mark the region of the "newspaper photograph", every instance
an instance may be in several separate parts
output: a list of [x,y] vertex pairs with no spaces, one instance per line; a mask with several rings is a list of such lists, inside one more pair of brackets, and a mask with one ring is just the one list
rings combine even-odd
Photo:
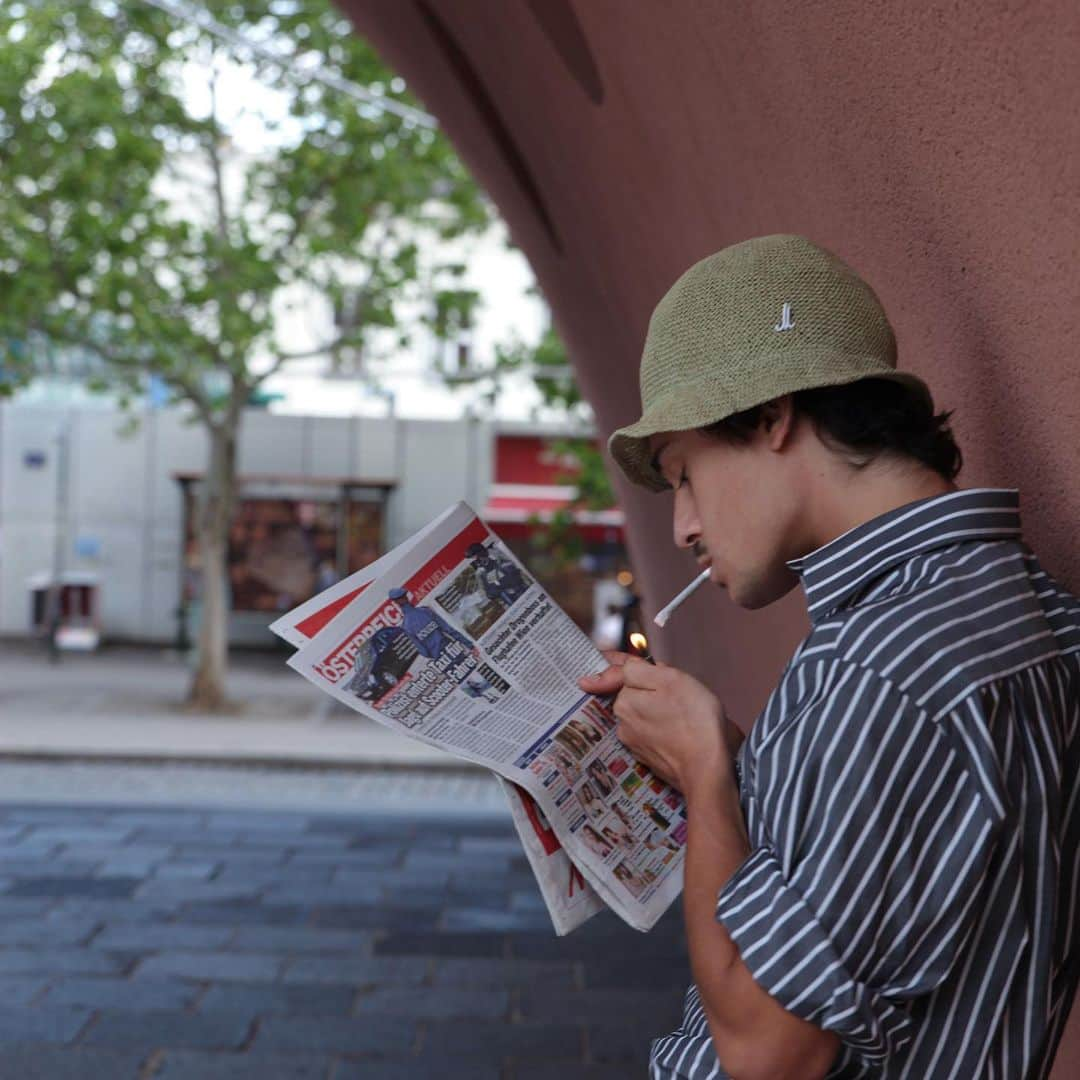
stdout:
[[489,768],[530,794],[569,860],[601,899],[633,927],[647,931],[681,892],[686,833],[685,809],[681,796],[630,755],[615,736],[616,721],[607,701],[580,692],[575,679],[604,665],[595,646],[466,504],[460,502],[425,530],[384,558],[374,575],[288,662],[305,677],[356,711],[425,742]]

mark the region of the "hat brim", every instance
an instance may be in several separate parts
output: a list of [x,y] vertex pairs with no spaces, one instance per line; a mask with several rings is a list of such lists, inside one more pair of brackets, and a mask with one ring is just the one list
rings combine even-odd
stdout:
[[654,492],[666,491],[670,486],[654,464],[650,438],[660,433],[692,430],[721,421],[732,415],[789,393],[833,385],[846,385],[869,378],[883,378],[898,382],[919,393],[933,410],[932,395],[927,385],[915,375],[890,368],[872,372],[862,371],[848,378],[837,378],[835,374],[824,374],[816,381],[804,372],[798,374],[787,389],[773,376],[768,393],[763,396],[752,392],[741,393],[737,401],[723,386],[686,385],[675,389],[653,402],[636,423],[616,430],[608,440],[609,452],[627,478],[633,483]]

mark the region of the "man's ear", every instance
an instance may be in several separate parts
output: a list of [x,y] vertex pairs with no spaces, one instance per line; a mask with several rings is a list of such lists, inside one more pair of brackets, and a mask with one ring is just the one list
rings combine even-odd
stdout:
[[790,438],[795,420],[794,400],[791,393],[766,402],[761,406],[760,425],[770,449],[780,450]]

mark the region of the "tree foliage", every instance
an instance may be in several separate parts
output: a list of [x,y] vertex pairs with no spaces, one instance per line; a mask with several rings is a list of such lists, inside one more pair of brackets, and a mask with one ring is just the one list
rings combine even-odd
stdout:
[[[291,358],[276,334],[277,301],[291,289],[318,292],[338,316],[334,336],[311,347],[356,365],[378,330],[398,330],[400,306],[422,288],[440,291],[437,282],[423,280],[417,253],[422,236],[449,237],[486,225],[490,211],[444,137],[430,128],[373,107],[306,77],[312,70],[368,88],[377,96],[413,105],[405,89],[328,0],[250,0],[204,4],[219,23],[285,57],[280,64],[256,57],[138,0],[86,0],[76,5],[50,0],[29,0],[0,7],[0,335],[8,370],[24,369],[42,342],[91,344],[106,361],[102,380],[136,386],[152,370],[211,421]],[[223,123],[223,67],[228,61],[246,64],[266,98],[249,104],[275,141],[261,153],[237,154]],[[463,268],[446,265],[451,278]]]

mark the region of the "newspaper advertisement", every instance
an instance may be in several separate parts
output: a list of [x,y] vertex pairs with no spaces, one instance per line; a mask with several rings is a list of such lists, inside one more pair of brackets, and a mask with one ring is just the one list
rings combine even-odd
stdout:
[[[561,936],[571,932],[593,915],[604,909],[604,903],[570,860],[536,802],[528,792],[495,773],[495,778],[507,800],[513,822],[557,933]],[[396,553],[391,552],[325,590],[280,618],[270,628],[284,640],[295,647],[303,646],[390,566]],[[420,541],[428,530],[424,530],[409,543]],[[436,528],[442,518],[435,520],[428,529]]]
[[422,741],[489,768],[530,794],[569,860],[601,899],[633,927],[647,931],[681,892],[687,827],[683,798],[631,756],[615,736],[616,722],[608,701],[580,692],[576,678],[604,666],[594,645],[465,503],[458,503],[417,536],[388,555],[376,575],[303,645],[288,662],[302,675],[353,709]]

